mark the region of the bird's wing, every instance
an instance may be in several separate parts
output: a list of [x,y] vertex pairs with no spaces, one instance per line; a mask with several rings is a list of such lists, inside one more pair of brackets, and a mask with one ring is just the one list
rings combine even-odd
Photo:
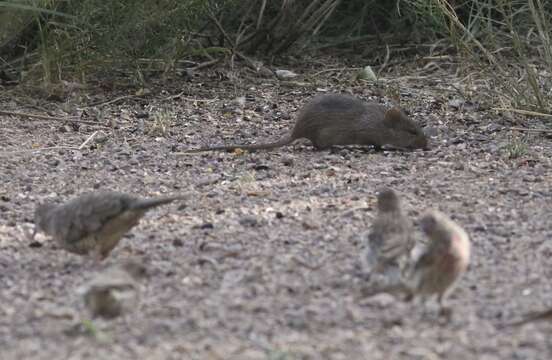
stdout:
[[408,253],[408,247],[407,238],[404,234],[396,233],[394,234],[389,234],[389,235],[380,250],[380,256],[385,259],[391,260],[399,257],[404,254]]
[[383,241],[383,235],[381,231],[374,226],[370,232],[367,237],[368,239],[368,244],[373,247],[380,247]]
[[398,257],[406,253],[411,249],[413,244],[412,237],[412,229],[407,220],[403,218],[398,213],[397,217],[389,217],[380,219],[374,223],[372,235],[370,242],[379,248],[379,253],[383,260],[390,260]]
[[68,224],[65,229],[66,233],[64,238],[70,243],[78,242],[81,239],[98,232],[107,222],[123,213],[128,208],[128,200],[124,194],[112,193],[100,193],[98,194],[91,194],[80,197],[65,205],[58,214],[60,222],[65,222]]
[[426,268],[429,268],[435,265],[438,259],[439,258],[434,255],[435,249],[431,246],[429,246],[424,253],[420,255],[420,256],[417,260],[414,266],[414,270],[422,270]]

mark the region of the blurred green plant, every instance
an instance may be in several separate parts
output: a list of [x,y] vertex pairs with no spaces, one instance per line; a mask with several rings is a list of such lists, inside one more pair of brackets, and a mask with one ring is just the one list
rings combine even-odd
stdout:
[[492,80],[487,94],[489,101],[504,110],[526,109],[548,114],[552,108],[552,94],[549,90],[552,86],[552,44],[550,39],[552,27],[552,3],[541,0],[476,0],[467,2],[440,0],[402,0],[402,4],[408,13],[414,14],[418,23],[429,24],[424,29],[432,29],[435,34],[447,36],[465,58],[467,65],[479,64],[482,69]]
[[509,143],[504,146],[503,151],[505,157],[512,160],[517,159],[526,155],[529,149],[528,145],[528,141],[523,137],[519,136],[514,136],[510,138]]
[[[65,79],[85,83],[90,74],[121,74],[141,85],[148,81],[148,74],[171,74],[212,65],[221,60],[229,60],[231,67],[237,57],[259,72],[263,65],[249,58],[251,54],[268,59],[289,52],[299,42],[302,50],[308,43],[321,50],[324,42],[332,46],[363,46],[357,55],[368,56],[384,52],[374,50],[374,42],[386,45],[429,40],[435,43],[444,37],[457,49],[465,69],[477,66],[489,79],[488,90],[482,93],[490,102],[504,111],[522,109],[545,113],[551,112],[552,80],[552,2],[541,0],[475,0],[471,1],[439,0],[306,0],[302,1],[280,0],[173,0],[151,1],[127,0],[114,1],[92,0],[71,1],[57,0],[0,0],[0,57],[0,70],[19,74],[22,79],[39,79],[47,86]],[[8,23],[19,24],[10,29]]]

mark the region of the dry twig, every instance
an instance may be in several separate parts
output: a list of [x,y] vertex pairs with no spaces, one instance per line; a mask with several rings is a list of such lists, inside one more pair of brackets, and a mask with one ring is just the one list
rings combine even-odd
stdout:
[[540,129],[516,127],[510,127],[507,129],[511,130],[527,132],[533,132],[548,133],[552,133],[552,129]]
[[499,111],[505,111],[512,112],[524,115],[541,117],[548,118],[552,118],[552,114],[549,114],[537,112],[526,110],[510,108],[492,108],[492,110]]
[[109,127],[104,125],[98,124],[94,122],[81,120],[73,118],[66,118],[54,117],[43,115],[25,113],[17,112],[6,111],[0,110],[0,115],[4,115],[24,117],[33,118],[44,120],[56,121],[69,122],[84,124],[98,127],[109,128]]

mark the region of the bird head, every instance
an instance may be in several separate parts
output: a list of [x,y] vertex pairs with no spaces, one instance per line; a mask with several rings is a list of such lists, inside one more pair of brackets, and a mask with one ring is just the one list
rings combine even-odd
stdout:
[[397,194],[393,189],[386,188],[379,191],[377,198],[377,207],[380,212],[389,212],[396,211],[400,210],[400,202]]

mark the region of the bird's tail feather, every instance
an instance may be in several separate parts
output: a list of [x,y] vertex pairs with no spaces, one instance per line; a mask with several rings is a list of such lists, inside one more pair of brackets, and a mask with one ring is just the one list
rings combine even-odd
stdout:
[[174,196],[160,197],[148,199],[143,199],[136,202],[132,207],[136,209],[141,209],[145,210],[158,206],[170,203],[171,202],[177,200],[181,200],[186,198],[186,196],[182,195],[178,195]]

